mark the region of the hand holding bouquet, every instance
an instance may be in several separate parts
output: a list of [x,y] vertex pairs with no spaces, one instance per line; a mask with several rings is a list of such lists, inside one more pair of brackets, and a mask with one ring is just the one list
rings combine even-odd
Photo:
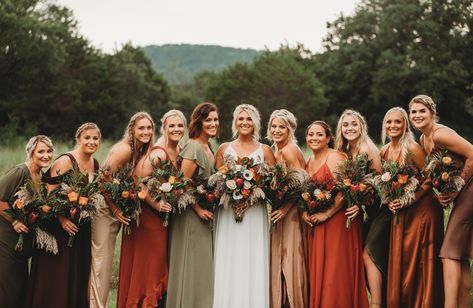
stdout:
[[[139,224],[139,217],[141,212],[140,201],[146,197],[146,193],[140,189],[141,179],[132,175],[133,167],[131,163],[126,165],[116,172],[112,173],[109,168],[103,169],[101,170],[99,186],[103,194],[110,197],[111,201],[116,205],[126,218],[135,221],[137,227]],[[124,224],[124,231],[126,234],[130,234],[131,228],[128,224]]]
[[[446,196],[458,193],[462,189],[465,184],[464,179],[460,176],[463,166],[462,161],[454,154],[447,150],[435,149],[426,159],[426,164],[425,171],[427,176],[431,178],[434,193],[438,196]],[[448,206],[452,205],[451,200],[448,205]]]
[[[331,208],[334,204],[335,198],[335,194],[333,190],[335,188],[335,184],[333,181],[329,181],[322,183],[317,183],[310,179],[305,183],[301,197],[303,201],[300,206],[301,206],[302,210],[307,212],[311,216],[317,213],[325,212]],[[312,232],[315,230],[312,226]]]
[[[12,202],[11,201],[12,206],[4,211],[9,217],[22,223],[31,231],[35,233],[35,240],[37,247],[56,254],[58,251],[57,242],[53,235],[43,230],[42,227],[54,219],[54,214],[52,210],[55,198],[54,196],[55,190],[48,194],[46,184],[41,184],[38,188],[33,182],[29,181],[15,194],[16,199]],[[15,247],[15,251],[22,251],[24,240],[24,233],[20,233],[19,238]]]
[[[383,173],[374,177],[373,184],[379,192],[382,203],[386,205],[395,200],[399,200],[401,207],[409,206],[415,199],[415,192],[417,191],[419,184],[417,177],[418,172],[414,166],[406,164],[400,164],[394,161],[383,161]],[[396,225],[399,222],[398,211],[394,213]]]

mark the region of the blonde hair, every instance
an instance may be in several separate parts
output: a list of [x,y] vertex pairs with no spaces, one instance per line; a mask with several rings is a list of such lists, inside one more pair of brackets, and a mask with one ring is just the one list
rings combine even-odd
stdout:
[[134,135],[134,130],[137,122],[142,119],[147,119],[151,122],[152,128],[152,135],[149,142],[147,144],[143,144],[142,148],[139,150],[139,154],[135,161],[138,161],[141,156],[146,154],[150,151],[151,147],[154,143],[155,135],[155,124],[151,116],[147,112],[141,111],[136,113],[131,117],[127,126],[124,133],[123,140],[128,143],[131,147],[133,154],[136,150],[136,138]]
[[371,139],[368,134],[368,127],[365,118],[358,112],[354,110],[348,109],[342,113],[340,117],[337,125],[335,143],[335,149],[351,156],[351,149],[349,144],[347,140],[343,136],[342,132],[342,128],[343,118],[346,116],[353,116],[358,123],[360,127],[360,135],[356,142],[354,147],[357,152],[363,144],[368,147],[372,146],[376,147],[375,143]]
[[182,112],[179,110],[174,109],[167,111],[162,117],[160,120],[161,125],[160,129],[160,133],[163,137],[165,133],[164,129],[166,120],[170,117],[175,116],[179,117],[183,122],[185,130],[187,129],[187,122],[186,118]]
[[50,149],[54,152],[54,147],[52,142],[50,138],[44,135],[37,135],[32,137],[31,137],[27,143],[25,149],[26,156],[26,160],[29,161],[31,158],[37,145],[41,142],[43,143]]
[[260,140],[261,119],[260,116],[259,112],[254,106],[247,104],[241,104],[236,107],[233,113],[232,132],[233,136],[232,136],[235,140],[238,136],[238,130],[236,124],[239,115],[242,111],[246,111],[248,113],[252,120],[253,124],[253,138],[258,141]]
[[90,130],[97,130],[99,135],[99,138],[101,138],[101,132],[99,128],[96,123],[90,122],[85,122],[87,123],[83,123],[81,126],[80,125],[76,131],[75,136],[76,140],[80,138],[81,134],[85,131]]
[[409,111],[414,103],[419,103],[425,106],[432,113],[434,117],[434,121],[437,122],[438,120],[436,105],[432,98],[426,95],[418,95],[411,99],[409,103]]
[[409,120],[407,113],[403,108],[399,107],[393,107],[387,111],[383,119],[382,128],[382,143],[385,144],[387,138],[385,125],[389,115],[395,112],[399,112],[404,120],[404,130],[402,135],[399,141],[401,148],[401,157],[405,160],[409,150],[409,145],[415,141],[410,125]]
[[285,109],[280,109],[278,110],[274,110],[272,113],[268,122],[267,133],[266,138],[271,141],[273,142],[273,140],[271,136],[271,126],[272,122],[274,119],[278,119],[282,121],[288,129],[288,139],[289,141],[293,141],[297,143],[297,141],[295,137],[295,131],[297,128],[297,120],[293,113]]

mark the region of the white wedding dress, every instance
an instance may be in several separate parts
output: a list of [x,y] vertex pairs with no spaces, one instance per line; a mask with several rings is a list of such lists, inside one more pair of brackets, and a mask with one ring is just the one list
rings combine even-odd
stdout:
[[[229,208],[220,207],[216,216],[214,262],[214,297],[213,308],[269,308],[269,260],[270,260],[268,219],[266,206],[256,205],[246,210],[241,223],[235,222],[233,210]],[[264,162],[264,155],[262,145],[249,156],[257,162]],[[231,142],[223,155],[232,155],[236,160],[238,156],[233,147]]]

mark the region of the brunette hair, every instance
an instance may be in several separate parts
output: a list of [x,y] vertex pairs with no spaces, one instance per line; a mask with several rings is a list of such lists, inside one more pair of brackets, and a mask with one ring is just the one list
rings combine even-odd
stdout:
[[324,130],[326,135],[331,138],[328,144],[329,149],[334,147],[334,138],[331,127],[325,122],[320,120],[317,120],[309,124],[305,131],[305,136],[307,136],[309,130],[313,125],[317,125],[321,126]]
[[208,102],[203,102],[196,106],[193,111],[191,115],[189,127],[188,131],[189,137],[191,139],[199,137],[202,132],[202,124],[204,120],[208,117],[210,113],[214,111],[218,113],[218,107],[212,103]]

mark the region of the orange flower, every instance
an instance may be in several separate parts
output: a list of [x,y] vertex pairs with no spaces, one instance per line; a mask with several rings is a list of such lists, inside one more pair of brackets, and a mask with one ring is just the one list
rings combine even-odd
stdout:
[[41,206],[41,210],[45,213],[49,213],[51,209],[51,206],[50,206],[46,204],[45,204]]
[[441,176],[441,179],[446,182],[447,181],[449,180],[449,174],[447,172],[443,172]]
[[69,202],[76,202],[78,199],[78,194],[74,191],[72,191],[67,194]]
[[25,204],[23,199],[17,199],[15,202],[15,204],[16,208],[20,209],[20,210],[24,208]]
[[138,194],[138,198],[142,200],[143,200],[145,199],[147,194],[146,193],[145,191],[140,191]]
[[316,198],[319,200],[323,200],[326,199],[326,194],[323,192],[319,192],[321,193],[317,194]]
[[348,187],[351,186],[351,180],[347,178],[343,180],[343,184]]
[[250,196],[251,192],[249,189],[243,189],[241,192],[244,198],[248,198]]
[[79,200],[79,205],[84,206],[86,206],[88,203],[88,198],[86,197],[80,197]]
[[228,166],[224,164],[225,165],[223,165],[219,168],[219,172],[223,174],[227,174],[229,170]]
[[123,191],[121,195],[122,197],[122,198],[126,199],[129,198],[130,194],[129,191]]
[[362,192],[363,192],[367,189],[367,185],[366,185],[363,183],[359,183],[358,188],[359,186],[359,191]]
[[442,163],[447,166],[449,166],[452,162],[452,158],[448,156],[444,156],[443,158],[442,156]]
[[409,177],[407,174],[400,174],[396,177],[398,178],[398,182],[401,184],[406,184],[408,180],[408,176]]
[[170,176],[168,181],[170,184],[174,184],[176,180],[176,177],[174,176]]

